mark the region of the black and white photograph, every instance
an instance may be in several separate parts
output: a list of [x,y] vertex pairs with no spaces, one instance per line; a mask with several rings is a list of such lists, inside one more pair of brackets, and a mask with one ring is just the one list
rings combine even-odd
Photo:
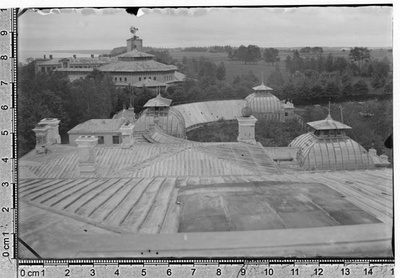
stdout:
[[25,8],[18,11],[17,124],[18,158],[18,257],[22,259],[139,258],[394,258],[393,131],[393,9],[392,5],[370,4],[358,6],[296,6],[105,8]]

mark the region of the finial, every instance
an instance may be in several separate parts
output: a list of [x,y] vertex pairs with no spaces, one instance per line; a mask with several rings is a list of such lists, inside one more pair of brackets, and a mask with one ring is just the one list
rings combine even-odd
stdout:
[[263,78],[263,72],[261,72],[262,84],[263,85],[264,85]]
[[330,118],[331,114],[331,104],[329,99],[328,110],[328,115]]

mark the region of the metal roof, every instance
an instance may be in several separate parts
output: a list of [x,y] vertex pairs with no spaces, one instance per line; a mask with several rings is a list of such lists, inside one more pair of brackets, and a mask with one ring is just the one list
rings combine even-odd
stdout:
[[311,127],[317,130],[324,130],[343,129],[352,129],[351,127],[344,124],[338,121],[333,120],[329,114],[326,119],[317,121],[310,122],[306,123]]
[[126,119],[122,118],[118,118],[120,119],[92,119],[78,125],[68,131],[69,134],[74,133],[80,133],[97,132],[114,131],[118,130],[121,126],[121,125],[125,123]]
[[253,88],[254,91],[269,91],[273,90],[273,89],[265,85],[264,84],[263,82],[261,85],[254,87]]
[[148,72],[169,71],[173,71],[177,70],[177,67],[172,65],[167,65],[157,62],[153,60],[147,60],[143,61],[119,61],[117,62],[104,65],[98,68],[99,70],[107,72]]
[[154,98],[149,100],[143,107],[169,107],[172,101],[171,99],[168,99],[161,96],[161,94],[159,94]]
[[217,121],[221,119],[230,120],[235,120],[237,117],[242,115],[241,112],[242,108],[246,106],[246,100],[221,100],[219,101],[214,101],[198,102],[178,105],[174,106],[183,116],[185,120],[186,128],[188,129],[193,128],[199,125],[206,123]]

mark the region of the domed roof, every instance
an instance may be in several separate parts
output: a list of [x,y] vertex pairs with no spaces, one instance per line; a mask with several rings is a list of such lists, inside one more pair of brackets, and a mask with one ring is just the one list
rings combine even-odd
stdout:
[[166,134],[180,138],[185,138],[186,134],[185,121],[181,113],[176,109],[172,107],[167,107],[159,109],[152,107],[145,109],[140,117],[135,123],[134,131],[145,131],[149,130],[156,125],[160,127]]
[[268,92],[274,90],[263,83],[262,84],[253,88],[254,92],[246,97],[246,102],[247,102],[246,106],[251,108],[253,113],[257,114],[260,113],[277,113],[283,110],[283,105],[281,101],[275,96],[272,93]]
[[246,102],[247,102],[246,106],[251,108],[254,114],[255,113],[276,113],[282,111],[282,104],[280,100],[275,96],[272,94],[268,92],[255,92],[246,97]]
[[348,137],[319,137],[310,132],[309,133],[303,134],[294,139],[289,145],[289,147],[298,147],[297,160],[300,166],[306,170],[312,171],[321,170],[340,170],[363,169],[371,168],[374,166],[373,161],[366,150],[359,144]]

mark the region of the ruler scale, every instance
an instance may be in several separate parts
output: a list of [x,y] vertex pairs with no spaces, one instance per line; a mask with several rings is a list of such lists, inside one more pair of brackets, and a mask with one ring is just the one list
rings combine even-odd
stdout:
[[0,9],[0,16],[0,135],[0,168],[1,180],[0,209],[0,229],[1,237],[0,244],[1,264],[0,269],[1,277],[394,277],[394,260],[376,259],[253,259],[154,259],[94,259],[36,260],[18,259],[17,214],[18,203],[17,184],[17,124],[16,120],[17,96],[17,9]]

